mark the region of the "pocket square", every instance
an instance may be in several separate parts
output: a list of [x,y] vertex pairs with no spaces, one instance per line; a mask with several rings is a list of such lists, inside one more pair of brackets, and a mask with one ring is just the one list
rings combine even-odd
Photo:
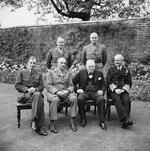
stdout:
[[101,80],[103,78],[99,77],[98,80]]

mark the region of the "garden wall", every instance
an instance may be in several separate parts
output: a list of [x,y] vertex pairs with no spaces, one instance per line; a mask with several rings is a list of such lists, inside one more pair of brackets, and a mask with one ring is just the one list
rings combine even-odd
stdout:
[[0,29],[0,56],[4,58],[6,57],[18,62],[23,62],[29,55],[33,54],[37,55],[40,61],[44,60],[49,48],[54,47],[58,36],[64,36],[66,39],[66,46],[68,50],[73,52],[73,54],[79,54],[79,58],[81,52],[84,45],[89,43],[89,36],[91,32],[97,32],[101,41],[107,46],[107,50],[109,61],[115,53],[123,53],[127,58],[126,62],[137,61],[141,61],[146,64],[150,56],[150,18],[142,18],[144,19],[121,20],[109,21],[85,22],[78,23],[62,24],[43,26],[16,27],[14,28]]

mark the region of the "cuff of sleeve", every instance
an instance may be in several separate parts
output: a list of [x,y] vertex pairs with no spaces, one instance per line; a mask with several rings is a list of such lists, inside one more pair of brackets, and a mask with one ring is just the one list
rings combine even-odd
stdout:
[[55,94],[60,90],[58,90],[53,93]]
[[28,88],[25,88],[24,93],[27,93],[28,92]]
[[112,84],[109,85],[110,90],[113,91],[114,91],[115,87],[116,88],[118,87],[116,85],[112,83]]

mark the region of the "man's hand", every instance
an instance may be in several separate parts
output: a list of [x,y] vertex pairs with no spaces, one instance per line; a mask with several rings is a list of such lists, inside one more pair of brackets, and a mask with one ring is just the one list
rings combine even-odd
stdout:
[[29,93],[33,93],[37,90],[33,87],[32,87],[27,90]]
[[115,89],[115,93],[118,94],[120,94],[124,92],[124,90],[122,89]]
[[103,91],[102,90],[98,90],[97,93],[99,95],[103,95]]
[[56,94],[61,97],[67,97],[69,93],[69,91],[67,90],[61,90],[63,91],[58,91]]
[[79,89],[78,88],[77,93],[81,94],[79,93],[84,93],[83,89]]

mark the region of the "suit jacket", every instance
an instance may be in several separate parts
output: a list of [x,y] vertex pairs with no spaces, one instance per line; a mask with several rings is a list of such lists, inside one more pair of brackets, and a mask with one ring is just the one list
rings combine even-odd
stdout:
[[47,91],[49,94],[48,93],[49,98],[52,98],[55,94],[56,96],[56,92],[58,91],[65,90],[69,90],[71,94],[72,93],[74,92],[72,80],[72,76],[70,72],[66,70],[62,73],[60,70],[60,69],[57,68],[53,70],[49,70],[47,74],[46,83],[46,87]]
[[[75,89],[76,92],[77,90],[78,89],[83,89],[85,92],[87,77],[88,79],[88,73],[87,69],[83,69],[85,70],[80,70],[78,74],[74,77],[73,82]],[[102,72],[95,70],[94,69],[93,77],[96,84],[95,86],[96,90],[96,91],[101,90],[102,90],[104,95],[106,87],[106,86],[103,74]],[[78,84],[78,88],[77,86]]]
[[35,70],[35,72],[34,70],[32,77],[30,71],[27,69],[23,69],[25,70],[20,70],[17,75],[15,83],[15,87],[18,92],[18,102],[22,102],[21,101],[23,98],[28,96],[27,91],[28,88],[33,87],[37,90],[35,91],[39,91],[42,92],[44,88],[43,77],[42,79],[42,74]]
[[106,63],[107,59],[106,49],[105,45],[101,44],[96,44],[95,48],[92,44],[88,44],[90,45],[86,45],[83,49],[82,54],[82,61],[85,66],[87,60],[91,59],[95,61],[95,63],[102,63],[103,67]]
[[123,65],[121,71],[119,70],[118,69],[116,66],[112,66],[114,67],[111,67],[108,71],[106,78],[107,86],[108,84],[109,89],[113,91],[115,88],[119,88],[124,89],[128,92],[129,92],[129,89],[132,85],[132,80],[131,75],[129,69],[128,69],[125,67]]
[[55,68],[57,63],[58,58],[63,57],[66,59],[66,63],[68,68],[70,68],[72,64],[72,57],[71,53],[66,51],[67,50],[63,50],[62,55],[61,53],[58,49],[57,47],[55,48],[50,49],[47,55],[46,64],[49,70],[51,67]]

